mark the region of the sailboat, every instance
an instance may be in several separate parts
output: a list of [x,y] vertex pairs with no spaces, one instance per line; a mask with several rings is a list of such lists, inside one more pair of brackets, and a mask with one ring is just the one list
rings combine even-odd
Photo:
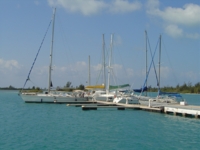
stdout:
[[[149,96],[148,98],[146,93],[146,96],[139,95],[135,94],[136,93],[142,93],[146,91],[147,91],[147,83],[145,80],[145,83],[143,87],[143,88],[138,89],[128,90],[124,92],[120,95],[118,95],[114,98],[113,102],[116,103],[134,104],[139,104],[139,100],[141,99],[147,101],[151,98]],[[147,61],[147,33],[145,30],[146,40],[146,63]],[[146,64],[146,79],[147,77],[147,62]]]
[[[110,52],[108,66],[108,81],[105,91],[96,91],[93,95],[93,99],[97,101],[104,101],[113,102],[113,100],[116,96],[117,95],[120,93],[120,94],[122,93],[118,90],[126,87],[128,87],[131,85],[127,84],[120,85],[114,86],[110,85],[110,75],[112,70],[111,61],[112,57],[113,43],[113,34],[111,34]],[[105,78],[105,70],[104,71],[104,80]],[[105,67],[104,65],[104,70],[105,68]],[[104,64],[105,65],[105,61]],[[104,44],[104,41],[103,42]]]
[[[183,102],[184,106],[186,103],[182,96],[178,93],[176,93],[162,92],[160,89],[160,72],[161,50],[161,36],[160,34],[159,41],[159,68],[158,79],[157,77],[156,68],[155,70],[155,66],[154,64],[154,69],[157,81],[158,90],[158,94],[157,97],[153,97],[141,96],[142,92],[144,92],[145,84],[144,85],[142,91],[141,89],[141,93],[139,97],[138,95],[139,103],[143,105],[154,106],[154,107],[159,106],[165,104],[165,105],[168,104],[180,104],[178,103],[182,104]],[[152,61],[150,66],[154,63],[153,58],[154,60],[155,52],[152,58]],[[146,84],[148,76],[148,74],[145,81]],[[150,69],[147,73],[149,74]]]
[[103,80],[104,83],[102,84],[91,85],[90,82],[90,56],[89,59],[89,73],[88,86],[87,86],[84,88],[88,90],[88,91],[85,96],[88,97],[89,100],[93,100],[94,102],[94,98],[96,95],[105,94],[105,88],[106,90],[105,82],[106,83],[105,79],[106,81],[105,68],[105,48],[104,33],[102,36],[102,42],[103,58],[103,62],[102,66],[103,76],[104,79]]
[[[84,101],[82,102],[89,100],[85,97],[84,96],[84,92],[80,92],[80,91],[76,93],[75,92],[71,93],[68,93],[56,91],[52,91],[51,89],[52,83],[51,79],[52,65],[53,44],[54,38],[54,29],[55,19],[56,7],[53,12],[52,21],[52,34],[50,54],[50,61],[49,70],[48,87],[48,91],[47,91],[43,93],[31,93],[23,92],[23,89],[21,90],[19,94],[24,101],[28,103],[63,103],[79,101],[81,102]],[[29,79],[29,76],[33,67],[32,65],[30,72],[29,71],[28,77],[25,83],[23,88],[25,87],[26,83]],[[35,58],[33,65],[34,65],[36,58]],[[36,57],[37,58],[38,53],[37,53]]]

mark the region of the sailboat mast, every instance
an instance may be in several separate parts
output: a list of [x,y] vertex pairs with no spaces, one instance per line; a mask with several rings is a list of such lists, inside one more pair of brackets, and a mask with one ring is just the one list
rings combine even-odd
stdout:
[[90,54],[88,59],[89,63],[88,61],[89,66],[87,67],[89,67],[88,72],[89,70],[88,75],[88,85],[91,85],[90,80]]
[[50,89],[52,85],[51,77],[52,65],[52,60],[53,48],[54,36],[54,32],[55,18],[56,8],[55,8],[53,13],[52,22],[53,20],[52,24],[53,22],[52,27],[52,36],[51,45],[50,54],[50,58],[49,73],[49,77],[48,90],[48,94],[50,91]]
[[[148,67],[147,64],[147,31],[145,29],[145,40],[146,54],[146,79],[147,77],[148,72],[147,67]],[[147,86],[147,81],[146,83],[146,88]],[[146,92],[146,97],[147,95],[147,90]]]
[[110,79],[111,65],[112,52],[113,46],[113,34],[111,34],[111,38],[110,49],[110,55],[109,59],[108,72],[108,80],[107,91],[107,95],[109,91]]
[[106,66],[105,61],[105,46],[104,33],[102,36],[102,41],[103,55],[103,73],[104,87],[105,91],[106,89],[106,71],[105,68],[106,68],[105,64]]
[[161,36],[160,34],[160,38],[159,51],[159,82],[158,87],[160,91],[160,72],[161,58]]

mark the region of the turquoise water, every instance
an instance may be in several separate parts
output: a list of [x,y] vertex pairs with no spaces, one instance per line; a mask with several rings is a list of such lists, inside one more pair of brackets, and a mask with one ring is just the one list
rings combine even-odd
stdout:
[[[128,149],[126,150],[141,149],[143,150],[148,149],[167,149],[165,150],[172,149],[176,150],[179,149],[200,149],[199,143],[200,141],[200,119],[188,118],[139,110],[120,110],[104,108],[102,109],[86,111],[82,111],[80,107],[69,107],[64,104],[34,104],[24,103],[22,99],[18,96],[16,91],[0,91],[0,150],[7,150],[17,149],[22,150],[59,150],[68,149],[73,150],[80,149],[109,150]],[[183,95],[189,104],[200,105],[200,95]]]

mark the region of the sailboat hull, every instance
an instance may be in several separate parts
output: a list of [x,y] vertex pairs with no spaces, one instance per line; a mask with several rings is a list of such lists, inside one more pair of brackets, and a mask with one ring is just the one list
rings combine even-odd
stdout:
[[104,101],[113,102],[114,96],[114,94],[104,94],[100,95],[94,96],[94,99],[97,101]]
[[20,95],[21,97],[24,101],[24,102],[29,103],[65,103],[80,102],[85,102],[89,100],[85,97],[65,97],[57,96],[53,96],[45,95],[47,96],[31,95],[24,95],[22,94]]
[[139,104],[139,103],[138,99],[134,96],[116,96],[118,97],[114,98],[113,102],[116,103],[129,104]]

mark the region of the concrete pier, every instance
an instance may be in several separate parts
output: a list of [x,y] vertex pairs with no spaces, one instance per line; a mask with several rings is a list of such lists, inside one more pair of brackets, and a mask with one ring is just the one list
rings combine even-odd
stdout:
[[117,103],[102,101],[95,101],[97,102],[91,101],[93,102],[88,101],[87,103],[79,103],[79,102],[71,104],[67,104],[67,106],[83,107],[82,108],[82,110],[96,110],[99,108],[113,108],[119,110],[131,109],[138,110],[143,110],[153,112],[157,112],[161,113],[172,114],[178,116],[189,117],[196,118],[200,118],[200,106],[188,105],[173,104],[167,103],[160,103],[159,105],[143,106],[145,105],[135,104],[125,104]]
[[185,117],[189,117],[200,118],[200,106],[188,105],[183,106],[181,105],[169,105],[164,107],[164,112],[168,114],[169,113],[173,113],[175,115],[181,115]]

